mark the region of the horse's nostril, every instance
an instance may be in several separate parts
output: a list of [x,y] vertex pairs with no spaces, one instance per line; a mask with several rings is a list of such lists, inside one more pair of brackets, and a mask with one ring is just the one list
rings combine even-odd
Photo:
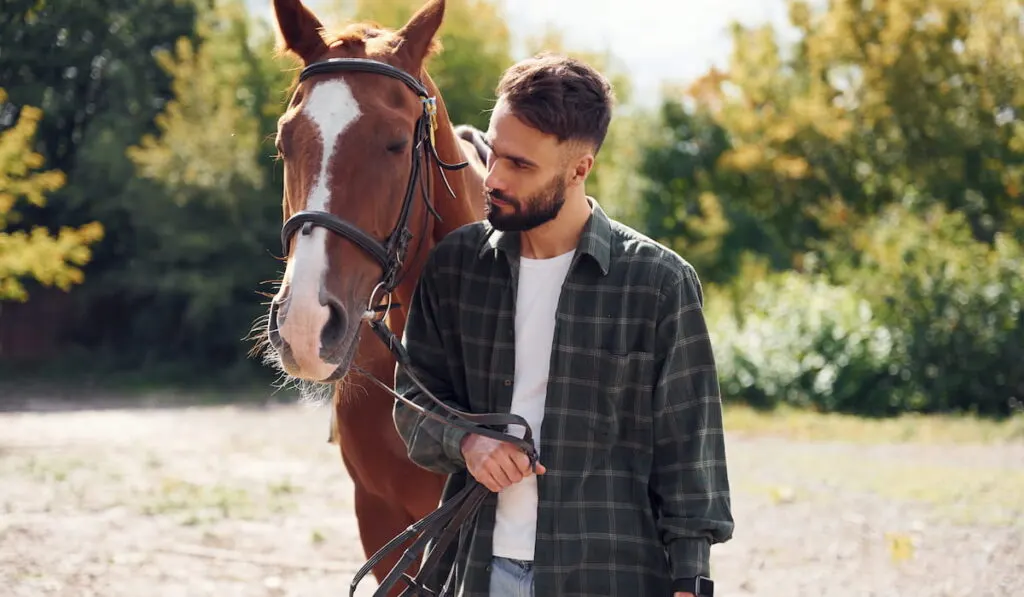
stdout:
[[287,318],[289,299],[289,289],[285,288],[272,298],[270,305],[269,320],[269,325],[272,330],[283,327]]
[[280,309],[280,303],[276,299],[271,301],[269,314],[268,315],[268,329],[271,335],[276,334],[281,326],[284,322],[284,316]]
[[345,310],[340,301],[333,297],[328,297],[326,304],[329,311],[329,317],[323,328],[321,335],[321,341],[323,347],[332,347],[342,339],[347,322]]

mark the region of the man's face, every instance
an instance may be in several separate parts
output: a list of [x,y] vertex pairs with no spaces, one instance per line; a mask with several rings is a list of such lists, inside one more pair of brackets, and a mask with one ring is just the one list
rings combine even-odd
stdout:
[[489,221],[496,229],[504,231],[527,231],[555,219],[564,203],[567,180],[572,173],[567,157],[569,149],[553,136],[545,134],[529,126],[514,115],[503,100],[499,99],[492,113],[486,138],[491,151],[488,163],[488,174],[485,182],[486,214]]

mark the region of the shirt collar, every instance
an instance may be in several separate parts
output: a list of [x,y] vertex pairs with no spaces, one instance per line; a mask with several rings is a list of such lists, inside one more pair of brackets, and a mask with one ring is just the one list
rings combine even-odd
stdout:
[[[591,197],[587,197],[588,201],[592,207],[592,212],[582,232],[576,249],[577,253],[576,260],[585,254],[593,259],[599,266],[603,275],[607,275],[610,264],[612,237],[612,229],[610,220],[597,201]],[[510,260],[520,258],[520,234],[505,232],[496,229],[484,219],[484,225],[487,231],[484,241],[477,255],[481,257],[503,251]]]

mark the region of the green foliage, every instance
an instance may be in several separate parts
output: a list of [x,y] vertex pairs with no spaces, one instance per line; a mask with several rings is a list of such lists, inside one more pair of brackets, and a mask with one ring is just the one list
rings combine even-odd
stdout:
[[[641,172],[647,180],[638,211],[645,230],[693,262],[704,279],[722,286],[729,307],[717,313],[726,388],[734,395],[765,406],[783,402],[862,413],[886,413],[894,410],[1008,412],[1024,395],[1024,344],[1019,301],[1024,292],[1020,246],[1024,239],[1024,88],[1018,82],[1024,78],[1024,10],[1013,0],[890,0],[886,2],[835,0],[812,10],[809,2],[790,1],[790,21],[802,36],[791,48],[782,48],[773,27],[733,28],[734,51],[726,73],[713,70],[682,91],[671,92],[659,113],[663,134],[644,146]],[[794,271],[758,278],[742,265],[751,254],[772,267]],[[876,333],[888,337],[892,351],[883,358],[874,340]],[[843,382],[830,385],[830,370]]]
[[103,134],[108,123],[103,122],[111,115],[126,124],[145,127],[158,109],[168,80],[160,70],[154,68],[151,52],[167,47],[180,36],[189,34],[192,28],[195,10],[190,0],[98,0],[87,2],[79,0],[11,0],[4,3],[3,17],[0,21],[0,81],[4,82],[14,104],[38,106],[46,115],[39,125],[39,138],[47,163],[68,174],[68,188],[75,186],[74,172],[81,156],[78,150],[94,136]]
[[743,256],[749,253],[773,256],[779,261],[778,241],[770,237],[769,233],[739,199],[747,189],[744,178],[719,168],[718,161],[731,148],[728,135],[707,110],[688,111],[677,101],[665,101],[660,107],[659,122],[654,129],[661,132],[643,147],[639,170],[649,182],[641,191],[637,219],[646,233],[657,238],[688,259],[708,282],[722,283],[736,276]]
[[132,265],[108,272],[105,290],[131,302],[137,315],[125,323],[141,353],[154,360],[184,354],[193,359],[225,365],[244,359],[246,348],[241,341],[264,308],[257,293],[261,282],[275,278],[276,262],[266,254],[276,243],[280,214],[280,190],[272,184],[275,167],[273,139],[276,118],[282,109],[289,73],[272,58],[273,35],[269,27],[251,21],[240,1],[226,1],[201,12],[197,26],[198,40],[180,39],[172,52],[157,53],[157,61],[171,78],[174,95],[156,119],[158,133],[144,136],[126,151],[141,178],[133,184],[148,200],[126,205],[135,235]]
[[132,325],[145,317],[145,305],[109,282],[119,271],[126,277],[150,273],[135,258],[134,244],[142,237],[133,229],[134,208],[153,200],[152,187],[140,187],[124,149],[152,128],[153,118],[170,95],[168,76],[154,62],[153,53],[171,46],[178,37],[191,35],[196,8],[187,0],[100,0],[96,2],[16,0],[6,3],[0,21],[0,80],[9,85],[9,110],[37,105],[43,112],[33,147],[48,167],[65,174],[65,184],[48,195],[45,205],[24,204],[19,208],[20,230],[41,226],[49,230],[74,229],[99,221],[103,229],[103,240],[91,244],[89,262],[81,268],[86,280],[75,291],[72,305],[62,314],[71,321],[60,335],[87,346],[88,355],[105,345],[134,365],[140,352]]
[[889,363],[893,342],[890,332],[876,321],[868,302],[848,288],[832,285],[820,277],[811,277],[791,272],[781,272],[762,277],[752,282],[744,281],[739,296],[723,291],[708,293],[708,319],[713,338],[724,400],[738,400],[760,408],[772,408],[782,404],[828,412],[842,412],[873,415],[893,414],[908,406],[906,393],[894,383]]
[[1008,235],[998,234],[992,245],[976,240],[965,215],[935,205],[920,215],[895,204],[828,247],[810,273],[786,272],[765,275],[766,268],[744,267],[736,280],[709,293],[709,323],[714,334],[724,395],[763,408],[782,404],[870,415],[895,414],[899,412],[968,412],[999,416],[1011,414],[1024,393],[1024,258],[1021,245]]
[[1021,244],[1008,234],[997,234],[992,245],[974,240],[968,216],[936,205],[918,214],[903,206],[891,206],[826,253],[838,281],[870,301],[878,320],[892,330],[896,351],[893,362],[900,376],[928,399],[922,411],[976,411],[986,414],[1005,414],[1024,397],[1024,258]]
[[[12,127],[0,133],[0,300],[27,301],[28,295],[22,279],[29,278],[48,286],[56,286],[66,291],[74,284],[80,284],[84,278],[81,268],[91,258],[90,245],[102,238],[103,228],[98,222],[92,222],[78,228],[63,227],[55,237],[44,226],[35,226],[27,231],[4,232],[9,224],[17,223],[20,218],[14,207],[20,197],[37,206],[45,205],[45,195],[59,189],[65,182],[64,174],[58,170],[35,171],[43,165],[43,156],[31,150],[31,143],[42,115],[41,111],[31,106],[23,106],[17,121]],[[7,96],[4,89],[0,87],[0,106],[4,105]]]
[[[1019,235],[1024,226],[1024,128],[1019,117],[1024,110],[1024,43],[1021,36],[1024,12],[1014,0],[891,0],[887,2],[836,0],[817,13],[803,1],[790,2],[790,20],[803,36],[792,48],[781,48],[772,27],[733,28],[734,50],[727,73],[711,72],[675,99],[687,106],[697,130],[677,127],[676,143],[712,138],[720,128],[726,147],[705,147],[714,167],[680,168],[678,189],[676,203],[695,207],[701,192],[713,193],[728,210],[753,216],[766,236],[786,250],[790,264],[798,267],[801,254],[856,218],[876,213],[884,206],[915,197],[965,213],[976,238],[990,241],[999,230]],[[662,218],[673,210],[663,209],[656,216]],[[665,125],[674,127],[669,113]]]

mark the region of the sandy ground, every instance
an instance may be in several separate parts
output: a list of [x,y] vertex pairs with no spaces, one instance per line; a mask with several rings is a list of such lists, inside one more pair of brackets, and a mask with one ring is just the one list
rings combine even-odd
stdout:
[[[265,597],[345,595],[354,571],[363,563],[351,502],[351,488],[335,447],[326,443],[327,411],[299,405],[281,405],[17,412],[0,412],[0,594],[9,596],[128,597]],[[732,436],[728,444],[737,528],[734,540],[714,548],[712,566],[720,597],[857,596],[1024,596],[1024,445],[970,446],[860,446]],[[358,595],[372,594],[372,577],[361,585]]]

